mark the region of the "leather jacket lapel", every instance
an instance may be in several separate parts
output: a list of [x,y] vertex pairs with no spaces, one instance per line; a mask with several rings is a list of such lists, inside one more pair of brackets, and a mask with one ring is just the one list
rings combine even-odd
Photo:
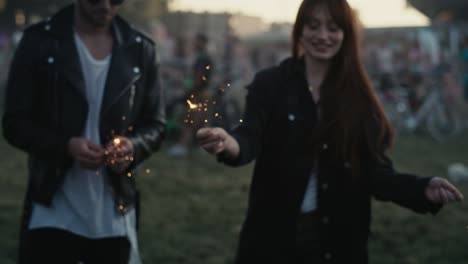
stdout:
[[74,31],[71,31],[71,34],[67,34],[64,39],[59,51],[58,52],[60,53],[59,57],[63,58],[62,61],[63,63],[59,69],[61,73],[68,81],[71,86],[84,98],[86,98],[86,89],[83,74],[79,57],[73,34]]
[[111,108],[126,92],[138,80],[141,75],[141,67],[139,61],[137,61],[135,54],[131,54],[132,50],[129,46],[130,44],[125,42],[119,29],[115,21],[113,27],[114,43],[111,61],[105,87],[101,110],[101,119],[106,115]]

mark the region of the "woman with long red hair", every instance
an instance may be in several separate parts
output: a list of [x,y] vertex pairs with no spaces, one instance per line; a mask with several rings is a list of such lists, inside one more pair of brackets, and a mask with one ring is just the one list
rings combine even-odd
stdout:
[[368,262],[367,244],[371,214],[371,197],[386,201],[390,201],[420,213],[437,213],[445,203],[463,200],[463,195],[445,179],[437,177],[422,177],[396,172],[385,153],[393,143],[393,130],[376,95],[361,61],[356,21],[351,8],[345,0],[303,0],[292,32],[292,57],[278,65],[260,72],[249,86],[243,123],[230,133],[220,128],[205,128],[198,131],[197,137],[202,147],[209,152],[217,155],[219,160],[230,166],[241,166],[256,159],[250,194],[247,216],[242,228],[236,260],[237,264],[254,263],[349,263],[364,264]]

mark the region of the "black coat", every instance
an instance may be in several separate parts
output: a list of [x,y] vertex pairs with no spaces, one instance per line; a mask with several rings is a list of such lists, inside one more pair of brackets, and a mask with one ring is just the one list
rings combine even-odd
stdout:
[[[75,46],[73,25],[74,7],[68,6],[49,19],[27,28],[12,61],[6,92],[5,110],[3,118],[3,134],[9,143],[27,153],[29,162],[29,177],[25,207],[23,227],[28,224],[31,200],[49,206],[54,195],[62,183],[67,170],[71,167],[73,160],[67,150],[67,142],[73,137],[80,137],[85,126],[88,108],[85,85],[77,50]],[[120,175],[115,175],[109,169],[111,184],[115,194],[116,210],[123,214],[137,202],[137,192],[135,184],[136,167],[159,147],[164,135],[166,125],[162,90],[159,84],[158,67],[154,44],[150,39],[133,29],[120,18],[115,17],[112,27],[114,42],[108,76],[106,81],[100,117],[99,130],[102,144],[106,144],[116,135],[126,136],[131,140],[135,148],[134,160],[128,170]],[[126,176],[129,171],[133,177]]]
[[435,212],[439,209],[425,198],[424,191],[430,179],[395,172],[390,161],[386,159],[379,161],[363,154],[359,178],[353,178],[351,174],[351,162],[339,159],[332,155],[334,149],[333,142],[321,141],[316,144],[319,150],[318,154],[306,145],[317,124],[317,110],[309,91],[305,75],[304,59],[288,59],[280,65],[260,72],[248,87],[246,110],[242,125],[231,133],[240,144],[240,155],[237,161],[227,160],[221,156],[220,160],[231,166],[240,166],[256,159],[250,192],[247,215],[240,236],[236,264],[255,263],[293,263],[296,225],[311,170],[316,159],[318,166],[318,199],[317,212],[320,218],[319,236],[321,257],[325,263],[347,263],[364,264],[368,262],[367,245],[371,214],[371,197],[386,201],[391,201],[420,213]]

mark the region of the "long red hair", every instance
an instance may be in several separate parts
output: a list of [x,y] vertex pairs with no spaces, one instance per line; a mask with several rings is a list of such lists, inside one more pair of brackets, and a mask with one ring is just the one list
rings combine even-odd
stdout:
[[300,42],[304,26],[313,8],[319,5],[326,6],[333,20],[344,32],[343,44],[339,51],[331,60],[328,71],[321,86],[321,104],[322,122],[319,128],[319,139],[331,140],[336,147],[336,153],[339,157],[352,162],[354,174],[358,172],[360,167],[360,158],[363,150],[367,150],[375,159],[381,159],[386,150],[393,144],[394,134],[393,129],[385,114],[382,106],[369,79],[363,63],[359,46],[361,42],[358,33],[358,21],[346,0],[304,0],[301,4],[293,30],[292,37],[292,56],[298,58],[302,56],[303,52]]

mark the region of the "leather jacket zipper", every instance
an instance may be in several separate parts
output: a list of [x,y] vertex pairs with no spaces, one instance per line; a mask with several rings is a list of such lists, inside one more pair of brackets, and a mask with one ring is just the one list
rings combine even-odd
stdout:
[[128,89],[131,89],[130,100],[131,98],[131,102],[130,109],[131,107],[132,109],[135,92],[136,87],[133,85],[141,78],[141,74],[137,75],[132,79],[132,80],[120,93],[117,97],[115,97],[111,104],[109,104],[103,112],[105,115],[109,109],[126,93]]
[[136,92],[136,87],[133,83],[131,86],[129,101],[129,108],[132,109],[133,107],[135,94]]

